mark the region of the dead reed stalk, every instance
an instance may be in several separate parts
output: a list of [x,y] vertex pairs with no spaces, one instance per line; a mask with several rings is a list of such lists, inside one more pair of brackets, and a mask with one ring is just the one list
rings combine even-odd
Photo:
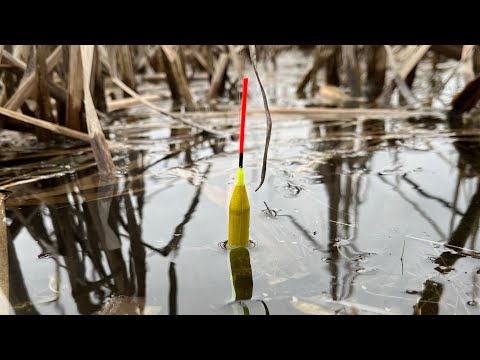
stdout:
[[80,48],[82,62],[83,76],[83,82],[84,102],[86,117],[88,132],[90,136],[93,151],[100,174],[109,176],[113,175],[115,168],[106,140],[99,121],[90,90],[90,81],[91,77],[94,51],[94,45],[81,45]]

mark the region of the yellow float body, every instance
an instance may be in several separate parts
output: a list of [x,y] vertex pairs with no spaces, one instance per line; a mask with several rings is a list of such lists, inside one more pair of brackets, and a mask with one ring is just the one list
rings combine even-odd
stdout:
[[246,188],[244,182],[244,176],[243,169],[239,167],[238,174],[237,183],[235,187],[230,201],[229,208],[228,240],[227,246],[231,248],[242,246],[248,246],[249,242],[250,207]]

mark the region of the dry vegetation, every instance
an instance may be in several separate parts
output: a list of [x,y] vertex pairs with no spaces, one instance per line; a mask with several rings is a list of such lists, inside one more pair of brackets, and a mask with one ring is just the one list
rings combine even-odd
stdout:
[[[0,45],[0,128],[34,132],[39,141],[52,141],[58,134],[91,144],[100,173],[110,174],[114,168],[109,151],[120,145],[106,141],[102,128],[102,119],[108,118],[109,112],[141,103],[171,119],[215,137],[228,137],[232,135],[203,126],[177,111],[183,109],[189,112],[219,109],[219,98],[237,98],[246,63],[251,60],[251,51],[256,47],[243,45],[193,45],[189,46],[157,45],[119,45],[113,46],[95,45]],[[467,86],[453,100],[450,109],[462,113],[472,109],[480,97],[480,55],[476,45],[430,45],[408,46],[373,45],[318,45],[298,47],[312,57],[311,66],[298,81],[297,94],[301,97],[320,94],[325,101],[319,105],[356,108],[390,108],[392,94],[397,87],[403,104],[410,110],[425,109],[429,104],[421,103],[411,90],[418,65],[421,61],[437,62],[448,57],[457,60],[458,64],[438,91],[442,91],[456,72],[463,72]],[[276,63],[276,56],[283,51],[288,51],[296,46],[256,46],[258,61]],[[169,93],[138,94],[137,86],[144,81],[164,81],[168,82]],[[193,95],[190,84],[197,81],[208,81],[208,89],[202,98]],[[320,107],[316,109],[272,109],[272,112],[309,111],[336,113],[330,109]],[[171,98],[171,109],[163,109],[154,103],[165,98]],[[325,84],[318,85],[318,72],[325,69]]]

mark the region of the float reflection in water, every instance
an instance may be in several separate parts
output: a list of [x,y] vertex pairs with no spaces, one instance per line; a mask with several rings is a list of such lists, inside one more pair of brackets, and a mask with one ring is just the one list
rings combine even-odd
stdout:
[[[264,301],[261,300],[257,301],[251,301],[253,294],[253,278],[249,250],[244,247],[240,247],[229,250],[229,255],[231,272],[232,290],[232,297],[234,301],[232,304],[233,310],[235,314],[249,315],[254,313],[259,314],[263,313],[269,316],[269,311]],[[260,311],[258,304],[262,305],[263,309]]]

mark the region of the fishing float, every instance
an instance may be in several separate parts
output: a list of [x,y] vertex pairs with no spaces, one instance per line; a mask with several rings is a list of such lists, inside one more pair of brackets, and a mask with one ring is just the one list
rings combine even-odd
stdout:
[[244,180],[243,162],[244,148],[245,125],[246,111],[246,106],[248,87],[248,79],[246,76],[243,80],[243,86],[241,108],[240,135],[239,142],[239,168],[237,172],[237,181],[230,201],[229,208],[228,236],[227,247],[231,248],[248,246],[249,242],[250,207],[250,206]]

